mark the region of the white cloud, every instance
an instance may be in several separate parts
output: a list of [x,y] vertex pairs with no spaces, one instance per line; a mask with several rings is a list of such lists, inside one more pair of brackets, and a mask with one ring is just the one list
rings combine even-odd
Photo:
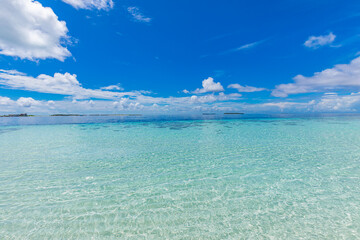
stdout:
[[289,102],[270,102],[268,103],[267,103],[255,105],[256,107],[261,108],[267,109],[268,111],[271,110],[275,110],[276,108],[280,110],[280,111],[284,111],[286,109],[291,109],[297,107],[299,107],[303,108],[308,106],[308,103]]
[[248,49],[253,48],[267,41],[270,38],[266,38],[268,39],[265,39],[258,41],[242,45],[242,46],[235,48],[224,51],[220,53],[220,55],[227,54],[240,51],[243,50],[244,50]]
[[328,35],[316,36],[311,36],[305,41],[304,45],[307,47],[315,49],[320,47],[322,46],[329,45],[334,41],[336,37],[333,33],[329,33]]
[[198,96],[194,95],[190,97],[190,102],[195,103],[202,103],[215,102],[217,99],[215,95],[211,94],[210,95],[200,96]]
[[126,95],[131,96],[136,96],[141,94],[138,92],[119,92],[94,89],[87,89],[82,87],[75,74],[65,73],[66,74],[56,73],[52,76],[42,74],[37,77],[32,77],[16,71],[8,71],[0,69],[0,85],[1,85],[7,88],[14,89],[32,91],[43,93],[48,93],[65,95],[70,96],[77,99],[94,98],[105,99],[114,99],[119,98]]
[[31,107],[31,106],[39,104],[39,101],[37,101],[30,97],[26,98],[22,97],[20,97],[16,102],[19,106],[27,108]]
[[10,98],[6,97],[1,97],[0,95],[0,105],[9,105],[13,102]]
[[44,105],[45,101],[38,101],[32,98],[28,97],[20,97],[19,99],[15,100],[11,100],[10,98],[6,97],[1,97],[0,95],[0,106],[1,106],[0,110],[0,114],[7,113],[20,113],[28,111],[26,110],[31,110],[35,108],[38,108],[38,112],[42,112],[43,111],[47,112],[49,110],[47,106]]
[[81,113],[85,114],[94,113],[117,113],[121,112],[128,113],[156,113],[164,112],[183,113],[207,111],[237,111],[249,113],[271,113],[284,112],[288,113],[295,112],[358,112],[360,109],[360,93],[354,93],[340,96],[336,94],[324,95],[318,100],[310,100],[306,102],[284,101],[277,102],[277,101],[262,103],[251,104],[232,100],[239,100],[241,94],[228,94],[221,93],[217,95],[211,94],[202,96],[158,98],[151,97],[139,98],[134,98],[124,97],[115,101],[103,100],[79,100],[75,101],[67,100],[54,100],[46,101],[36,100],[32,98],[22,97],[17,100],[12,100],[6,97],[0,97],[0,114],[7,113],[20,113],[25,112],[30,113],[42,113],[46,114],[53,113]]
[[134,19],[135,20],[139,22],[147,22],[147,23],[151,21],[151,18],[144,16],[140,11],[138,7],[131,6],[133,7],[128,7],[127,10],[132,16]]
[[241,94],[236,93],[230,94],[219,93],[218,95],[212,94],[210,94],[202,96],[198,96],[194,95],[190,97],[190,102],[193,103],[210,103],[218,101],[222,101],[237,100],[241,97]]
[[237,100],[241,98],[241,94],[236,93],[230,94],[219,93],[218,95],[213,94],[209,94],[201,96],[197,96],[195,95],[187,97],[154,97],[150,96],[140,95],[136,97],[136,101],[142,104],[162,104],[181,107],[187,106],[193,104],[199,104],[216,102],[221,101]]
[[61,0],[64,2],[69,4],[75,8],[78,9],[91,9],[104,10],[108,10],[113,8],[114,4],[112,0]]
[[228,87],[228,88],[232,88],[238,90],[238,92],[253,92],[264,91],[267,89],[263,88],[259,88],[250,86],[242,86],[239,84],[231,84]]
[[184,89],[182,92],[186,94],[189,94],[190,92],[188,90]]
[[[55,73],[53,77],[42,73],[36,77],[29,76],[15,70],[0,70],[0,85],[5,88],[63,95],[70,96],[73,100],[63,101],[41,101],[41,104],[28,98],[20,98],[16,104],[17,107],[31,107],[39,111],[43,108],[48,111],[58,109],[65,111],[62,105],[60,107],[58,102],[65,102],[69,109],[79,110],[73,106],[85,105],[83,111],[90,111],[95,110],[99,111],[136,110],[144,109],[155,110],[154,106],[158,106],[156,109],[160,111],[167,109],[182,109],[187,110],[196,106],[200,106],[216,102],[223,102],[240,99],[241,93],[226,94],[222,93],[214,94],[214,92],[224,90],[220,83],[215,83],[211,77],[203,81],[203,89],[198,91],[202,93],[209,92],[213,94],[198,96],[176,97],[154,97],[143,94],[148,94],[151,92],[145,91],[119,92],[115,91],[119,85],[104,87],[106,89],[112,89],[112,91],[101,89],[89,89],[82,87],[75,74],[65,73]],[[11,104],[15,101],[4,97],[0,99],[0,105]],[[110,101],[95,100],[87,101],[76,101],[76,99],[80,100],[89,98],[96,99],[102,99],[115,100],[114,102]]]
[[131,101],[129,98],[122,98],[118,101],[113,102],[113,105],[115,109],[120,110],[139,110],[143,108],[143,105],[142,105],[138,102]]
[[185,97],[175,98],[177,97],[159,98],[146,96],[142,95],[134,98],[122,97],[115,101],[105,100],[80,100],[74,101],[68,100],[54,101],[56,100],[45,101],[41,101],[23,97],[16,100],[12,100],[6,97],[0,97],[0,114],[7,113],[25,112],[30,113],[42,113],[46,114],[53,113],[82,113],[86,114],[91,113],[114,113],[123,112],[127,113],[136,112],[146,113],[163,112],[190,112],[208,110],[220,111],[225,108],[216,106],[216,102],[226,101],[239,99],[239,94],[232,94],[226,95],[222,93],[218,95],[211,94],[203,96]]
[[239,47],[236,49],[239,50],[251,48],[257,45],[259,43],[257,42],[253,42],[255,43],[246,44]]
[[1,0],[0,17],[0,54],[10,56],[19,57],[23,59],[35,60],[39,59],[54,58],[62,61],[71,54],[66,47],[64,47],[62,43],[69,38],[67,34],[68,30],[64,21],[59,21],[57,16],[51,8],[42,6],[39,2],[31,0]]
[[237,51],[242,50],[252,48],[264,42],[264,40],[260,41],[259,41],[243,45],[235,49],[233,49]]
[[17,100],[12,100],[6,99],[7,104],[0,107],[0,114],[7,113],[25,112],[30,113],[42,113],[46,114],[53,113],[81,113],[85,114],[94,113],[117,113],[121,112],[128,113],[136,112],[141,113],[159,113],[164,112],[183,113],[207,111],[233,111],[256,112],[292,112],[308,110],[312,103],[284,102],[272,102],[261,104],[249,104],[238,102],[232,102],[239,99],[240,94],[231,94],[227,95],[222,93],[218,95],[212,94],[201,96],[182,97],[178,98],[171,97],[167,98],[154,98],[150,97],[145,99],[141,99],[121,98],[116,101],[102,100],[82,100],[74,101],[66,100],[56,101],[52,100],[48,101],[41,101],[30,98],[21,98]]
[[336,65],[332,68],[317,72],[311,77],[306,77],[302,75],[297,75],[294,79],[294,83],[284,84],[277,85],[275,89],[272,91],[272,95],[278,97],[286,97],[290,94],[306,93],[313,92],[318,92],[350,88],[351,89],[360,89],[360,57],[353,59],[349,64],[340,64]]
[[202,83],[203,88],[199,89],[199,88],[192,92],[196,94],[200,93],[213,92],[219,92],[224,91],[224,89],[220,82],[215,83],[213,78],[211,77],[208,78],[203,80]]
[[340,96],[336,94],[328,94],[323,96],[314,106],[314,111],[323,112],[334,112],[338,111],[343,112],[353,112],[357,111],[357,113],[360,109],[360,93],[350,93],[352,94],[344,95]]
[[[337,82],[341,82],[345,86],[360,86],[358,74],[360,70],[360,57],[349,64],[337,65],[333,68],[316,74],[305,81],[296,82],[291,85],[296,90],[296,86],[313,91],[326,90],[322,97],[304,102],[288,101],[271,101],[264,103],[251,104],[244,102],[240,102],[241,94],[237,93],[228,94],[214,92],[223,89],[220,83],[216,83],[210,78],[203,80],[203,89],[197,89],[199,93],[211,92],[207,94],[178,97],[156,97],[145,95],[141,91],[125,92],[119,92],[100,89],[91,89],[83,88],[77,79],[76,74],[66,74],[56,73],[52,76],[42,74],[37,77],[32,77],[15,70],[0,70],[0,85],[6,88],[64,95],[73,97],[72,99],[56,100],[38,100],[28,97],[22,97],[16,100],[5,97],[0,97],[0,113],[13,113],[17,112],[38,113],[94,113],[141,112],[145,113],[164,112],[182,112],[186,113],[197,111],[231,111],[254,112],[345,112],[360,110],[360,93],[354,93],[346,95],[340,95],[329,90],[329,86],[339,87]],[[233,84],[241,90],[253,91],[252,87]],[[329,76],[336,76],[335,80]],[[342,78],[346,75],[346,81]],[[324,77],[326,82],[321,81]],[[354,79],[349,79],[350,75]],[[279,88],[283,90],[288,88]]]
[[99,88],[102,90],[115,90],[120,91],[125,90],[123,88],[118,85],[112,85],[108,86]]

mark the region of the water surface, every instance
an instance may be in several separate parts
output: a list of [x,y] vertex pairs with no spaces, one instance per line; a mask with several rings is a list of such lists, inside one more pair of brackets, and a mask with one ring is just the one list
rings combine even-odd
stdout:
[[188,118],[180,120],[170,119],[147,119],[101,118],[77,120],[3,120],[0,132],[0,239],[360,239],[360,117],[303,117],[299,118],[248,118],[234,119]]

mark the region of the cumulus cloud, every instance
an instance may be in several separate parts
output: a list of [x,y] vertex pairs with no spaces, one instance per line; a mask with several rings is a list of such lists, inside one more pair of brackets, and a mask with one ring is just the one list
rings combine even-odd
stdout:
[[68,100],[53,100],[47,101],[35,100],[31,98],[22,97],[17,100],[12,100],[6,97],[0,97],[0,114],[7,113],[23,112],[32,113],[42,113],[46,114],[53,113],[94,113],[141,112],[143,113],[166,112],[170,111],[179,113],[179,112],[183,111],[187,113],[191,111],[199,111],[207,109],[211,109],[215,111],[221,111],[222,107],[218,107],[215,102],[222,101],[226,101],[239,98],[237,94],[231,95],[220,94],[216,95],[210,94],[205,96],[185,97],[175,98],[177,97],[159,98],[146,96],[134,98],[127,97],[123,97],[115,101],[105,100],[78,100],[74,101]]
[[77,99],[96,98],[103,99],[114,99],[122,97],[127,95],[130,96],[136,96],[140,94],[139,92],[120,92],[92,89],[83,88],[78,80],[76,74],[64,73],[66,74],[59,73],[55,73],[53,77],[45,74],[40,74],[39,76],[35,77],[28,76],[23,73],[18,72],[13,70],[9,71],[0,69],[0,85],[7,88],[14,89],[31,91],[43,93],[48,93],[65,95],[70,96]]
[[277,85],[275,89],[272,91],[272,95],[278,97],[286,97],[290,94],[306,93],[313,92],[319,92],[332,90],[345,89],[345,88],[352,89],[360,89],[360,57],[353,59],[349,64],[340,64],[336,65],[332,68],[317,72],[311,77],[306,77],[302,75],[298,75],[294,77],[294,83],[284,84]]
[[357,93],[353,93],[345,95],[329,94],[324,95],[314,106],[314,111],[321,112],[338,112],[336,111],[345,112],[358,112],[360,109],[360,94],[359,92]]
[[252,104],[231,100],[238,100],[241,94],[227,95],[222,93],[217,95],[211,94],[201,96],[181,97],[177,98],[173,97],[165,98],[147,97],[143,99],[124,97],[115,101],[105,100],[79,100],[75,101],[65,100],[57,100],[43,101],[30,98],[22,97],[16,100],[12,100],[6,97],[0,97],[0,114],[7,113],[23,112],[32,113],[85,113],[109,113],[124,112],[128,113],[135,112],[147,113],[162,112],[182,112],[186,113],[204,111],[242,111],[250,113],[268,112],[270,113],[285,112],[289,113],[294,112],[358,112],[360,109],[360,93],[353,93],[345,95],[329,94],[325,94],[319,99],[305,102],[287,101],[271,101],[263,103],[256,103]]
[[336,37],[337,36],[332,33],[327,34],[329,35],[315,36],[311,36],[305,41],[304,46],[315,49],[320,47],[322,46],[329,45],[334,41]]
[[[134,112],[176,112],[207,111],[233,111],[256,112],[347,112],[360,110],[360,93],[341,95],[329,90],[338,89],[340,81],[342,87],[360,87],[359,79],[360,57],[349,64],[337,65],[333,68],[315,74],[307,80],[294,82],[291,86],[299,86],[310,91],[317,91],[324,90],[325,92],[322,97],[304,102],[288,101],[271,101],[263,103],[251,104],[239,101],[242,97],[240,93],[225,94],[224,92],[216,93],[214,89],[221,89],[221,83],[215,83],[213,79],[205,79],[203,83],[203,89],[208,89],[209,94],[192,95],[177,97],[160,97],[145,95],[139,91],[127,92],[119,92],[100,89],[88,89],[81,86],[75,74],[64,73],[66,74],[56,73],[52,76],[42,74],[37,77],[32,77],[15,70],[0,70],[0,85],[6,88],[64,95],[73,97],[72,99],[56,100],[38,100],[28,97],[21,97],[17,100],[13,100],[7,97],[0,97],[0,113],[26,112],[31,113],[99,113]],[[234,85],[242,91],[250,91],[252,87]],[[198,89],[201,94],[207,91]],[[114,89],[108,85],[107,89]],[[326,82],[321,80],[326,78]],[[288,88],[278,88],[283,90]]]
[[190,97],[190,102],[195,103],[209,103],[217,101],[221,101],[238,100],[241,96],[241,94],[233,93],[234,94],[229,94],[219,93],[218,95],[212,94],[210,94],[202,96],[198,96],[194,95]]
[[[213,93],[224,90],[220,83],[215,83],[211,77],[203,81],[203,88],[195,91],[200,93],[213,92],[210,94],[199,96],[175,97],[157,97],[149,96],[150,92],[146,91],[118,92],[122,89],[117,85],[112,85],[98,89],[89,89],[82,87],[75,74],[65,73],[55,73],[53,76],[42,74],[36,77],[29,76],[16,70],[0,70],[0,85],[4,88],[21,90],[64,95],[69,96],[73,99],[72,103],[77,103],[76,99],[101,99],[116,100],[112,105],[112,110],[140,109],[144,106],[153,108],[154,104],[164,106],[168,105],[171,108],[185,108],[191,105],[199,105],[208,103],[229,101],[238,99],[242,96],[239,93],[225,94],[221,92],[218,95]],[[19,99],[18,105],[25,107],[33,106],[37,103],[29,99]],[[55,101],[46,101],[45,107],[55,109],[57,105]],[[99,101],[90,100],[86,105],[95,109]],[[11,103],[12,100],[8,98],[2,98],[0,104]]]
[[28,108],[34,105],[40,104],[39,103],[39,101],[37,101],[30,97],[26,98],[24,97],[20,97],[17,101],[16,103],[20,106],[23,107]]
[[50,7],[43,7],[41,3],[31,0],[1,0],[0,17],[0,54],[9,56],[18,57],[22,59],[36,60],[39,59],[54,58],[62,61],[71,54],[63,43],[70,38],[67,36],[68,30],[64,21],[59,21],[57,16]]
[[199,89],[199,88],[192,92],[193,93],[197,94],[201,93],[214,92],[220,92],[224,91],[224,89],[220,82],[214,82],[214,79],[211,77],[208,78],[203,80],[202,83],[203,88]]
[[13,102],[10,98],[6,97],[1,97],[0,95],[0,105],[9,105]]
[[194,95],[190,97],[190,102],[195,103],[203,103],[212,102],[216,101],[216,97],[212,94],[211,95],[199,96]]
[[118,101],[113,102],[113,105],[115,109],[120,110],[138,110],[143,108],[143,104],[142,106],[139,102],[132,101],[128,98],[122,98]]
[[[119,85],[112,85],[99,89],[89,89],[82,87],[75,74],[65,73],[56,73],[52,76],[44,74],[33,77],[15,70],[0,70],[0,87],[11,89],[63,95],[72,97],[64,101],[56,101],[52,100],[46,101],[40,101],[24,97],[20,98],[16,101],[6,97],[0,97],[1,112],[14,111],[21,111],[44,112],[52,112],[56,111],[65,112],[92,112],[141,111],[186,111],[191,111],[195,109],[204,109],[217,102],[225,102],[241,99],[241,94],[237,93],[227,94],[221,92],[218,94],[214,93],[223,89],[220,83],[215,83],[211,77],[203,81],[203,89],[196,91],[201,93],[210,92],[210,94],[195,96],[197,95],[182,97],[157,97],[149,96],[150,92],[144,91],[119,92],[120,88]],[[84,99],[92,99],[86,101]]]
[[325,94],[318,99],[314,99],[307,102],[291,102],[287,101],[283,102],[272,102],[261,104],[253,105],[252,108],[258,111],[262,108],[268,111],[275,111],[277,107],[281,111],[285,110],[289,112],[356,112],[360,111],[360,92],[351,93],[343,95],[339,95],[335,93],[329,94]]
[[305,103],[291,102],[286,101],[284,102],[272,102],[255,105],[255,107],[256,107],[268,110],[267,111],[271,110],[276,111],[276,109],[280,110],[281,112],[285,110],[286,109],[291,109],[300,108],[302,109],[308,107],[309,103]]
[[147,23],[151,21],[151,18],[144,16],[143,13],[141,13],[138,7],[131,6],[133,7],[128,7],[127,10],[133,18],[136,21],[141,22],[145,22]]
[[108,10],[113,8],[114,4],[112,0],[61,0],[64,2],[71,5],[72,6],[77,9],[91,9],[104,10]]
[[253,92],[264,91],[267,89],[263,88],[259,88],[250,86],[242,86],[239,84],[231,84],[228,87],[228,88],[232,88],[238,90],[238,92]]
[[17,100],[13,100],[7,97],[4,97],[0,96],[0,106],[1,106],[0,110],[0,114],[7,113],[24,112],[28,110],[31,110],[37,107],[39,112],[44,111],[48,111],[48,107],[45,105],[45,101],[39,101],[29,97],[21,97]]

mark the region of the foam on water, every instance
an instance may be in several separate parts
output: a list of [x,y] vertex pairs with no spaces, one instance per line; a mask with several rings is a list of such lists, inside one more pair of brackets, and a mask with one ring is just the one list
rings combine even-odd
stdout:
[[0,126],[0,239],[360,239],[360,120],[356,118],[292,118],[288,119],[254,119],[130,122],[60,125],[16,126]]

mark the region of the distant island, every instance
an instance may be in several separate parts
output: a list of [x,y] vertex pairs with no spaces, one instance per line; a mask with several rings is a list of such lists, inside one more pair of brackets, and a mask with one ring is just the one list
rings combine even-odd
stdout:
[[23,113],[21,114],[12,114],[4,115],[0,115],[0,117],[30,117],[34,115],[28,115],[27,113]]
[[[142,116],[142,114],[53,114],[48,116],[53,117],[63,117],[70,116],[74,117],[81,116]],[[0,115],[0,117],[32,117],[36,115],[30,115],[26,113],[22,113],[20,114],[16,114]],[[237,112],[225,112],[224,115],[241,115],[245,113]],[[216,115],[216,113],[202,113],[202,115]]]
[[53,114],[49,116],[53,117],[57,117],[61,116],[59,117],[68,116],[142,116],[142,114]]
[[[142,114],[53,114],[48,116],[53,117],[64,117],[73,116],[71,117],[80,116],[142,116]],[[0,115],[0,117],[33,117],[36,115],[30,115],[26,113],[22,113],[20,114],[16,114]]]

